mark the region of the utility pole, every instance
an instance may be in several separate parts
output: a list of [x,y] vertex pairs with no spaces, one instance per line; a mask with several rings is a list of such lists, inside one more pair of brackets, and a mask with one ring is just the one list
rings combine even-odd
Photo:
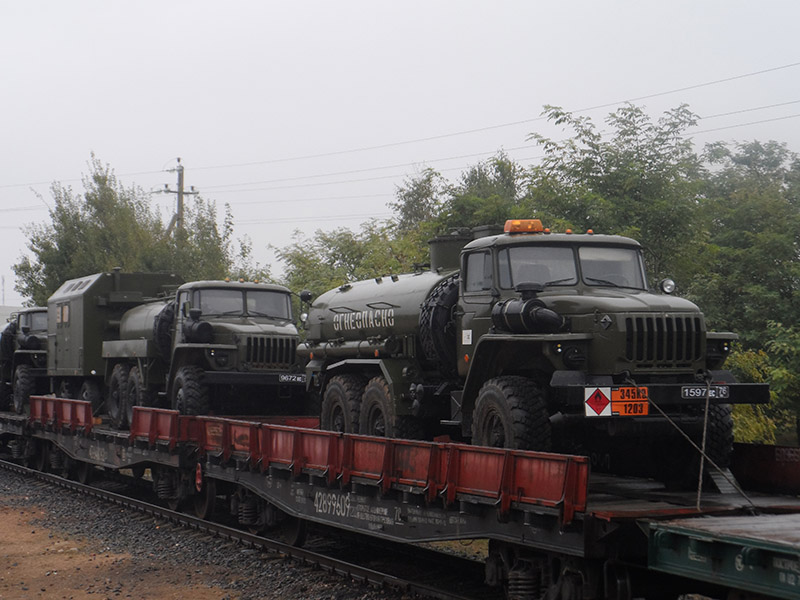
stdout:
[[184,211],[184,195],[196,195],[200,193],[195,190],[194,186],[190,186],[190,191],[184,191],[184,168],[178,156],[176,168],[168,170],[171,172],[177,172],[177,189],[172,191],[166,183],[164,189],[159,191],[163,193],[172,193],[177,194],[177,204],[176,211],[171,220],[167,230],[167,236],[172,234],[173,228],[177,231],[182,231],[184,225],[183,221]]

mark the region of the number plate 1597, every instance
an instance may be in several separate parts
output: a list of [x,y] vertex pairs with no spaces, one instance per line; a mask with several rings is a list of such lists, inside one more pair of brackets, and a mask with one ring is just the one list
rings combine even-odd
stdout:
[[729,397],[729,387],[725,385],[713,385],[709,387],[700,385],[696,386],[682,386],[681,391],[681,395],[683,399],[705,399],[707,394],[711,398],[718,398],[723,399]]

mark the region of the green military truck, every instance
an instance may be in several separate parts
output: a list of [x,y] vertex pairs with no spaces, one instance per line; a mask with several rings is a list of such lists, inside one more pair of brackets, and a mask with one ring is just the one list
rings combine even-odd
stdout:
[[13,314],[0,336],[0,410],[4,410],[12,406],[16,413],[23,413],[29,394],[45,390],[36,388],[42,383],[41,377],[46,374],[47,348],[47,309],[43,307],[30,307]]
[[303,411],[305,375],[293,368],[299,337],[292,315],[290,290],[282,286],[252,282],[230,281],[197,281],[181,285],[173,297],[161,302],[143,304],[128,311],[121,317],[119,339],[103,341],[102,352],[108,378],[108,412],[113,422],[123,425],[129,423],[133,405],[152,405],[160,395],[164,404],[185,414],[233,413],[272,414]]
[[616,471],[660,470],[663,456],[695,456],[675,427],[699,443],[707,423],[707,454],[721,466],[726,466],[732,445],[731,403],[768,402],[768,386],[739,384],[723,366],[735,334],[708,332],[702,312],[690,301],[668,295],[674,284],[663,282],[661,294],[648,289],[641,245],[632,239],[610,235],[551,233],[537,220],[507,221],[505,231],[468,240],[461,236],[445,236],[432,244],[430,269],[408,274],[345,284],[318,297],[310,308],[306,322],[307,338],[297,352],[306,359],[308,388],[320,397],[322,428],[396,437],[428,437],[448,432],[473,444],[547,451],[556,450],[593,456],[596,466]]
[[123,273],[119,269],[66,281],[48,300],[48,339],[47,368],[37,385],[62,397],[90,400],[96,414],[107,414],[112,425],[125,428],[131,421],[134,405],[171,407],[187,414],[230,413],[297,412],[303,408],[305,375],[292,369],[299,337],[292,319],[290,293],[285,287],[252,282],[202,281],[186,283],[174,275],[161,273]]
[[91,402],[95,414],[106,413],[108,408],[107,396],[110,373],[108,362],[103,356],[102,349],[105,342],[119,339],[123,319],[127,312],[142,305],[164,305],[183,281],[172,273],[124,273],[119,268],[112,271],[93,274],[66,281],[48,298],[48,358],[46,375],[50,391],[63,398],[77,398]]

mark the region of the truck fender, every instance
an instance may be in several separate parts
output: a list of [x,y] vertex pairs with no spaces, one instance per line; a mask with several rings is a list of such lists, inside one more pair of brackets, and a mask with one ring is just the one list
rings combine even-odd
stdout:
[[461,408],[463,416],[462,427],[465,432],[471,431],[472,414],[478,394],[483,384],[494,377],[506,374],[523,375],[552,372],[555,368],[545,352],[545,344],[553,344],[567,340],[590,339],[589,335],[579,334],[488,334],[481,337],[476,345],[474,353],[469,359],[469,369],[465,381],[461,399]]

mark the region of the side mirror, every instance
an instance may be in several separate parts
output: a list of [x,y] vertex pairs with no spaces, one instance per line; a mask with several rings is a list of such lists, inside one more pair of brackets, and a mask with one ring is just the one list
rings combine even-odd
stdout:
[[305,303],[309,303],[312,301],[313,297],[313,293],[309,290],[305,290],[301,291],[299,296],[301,301]]

